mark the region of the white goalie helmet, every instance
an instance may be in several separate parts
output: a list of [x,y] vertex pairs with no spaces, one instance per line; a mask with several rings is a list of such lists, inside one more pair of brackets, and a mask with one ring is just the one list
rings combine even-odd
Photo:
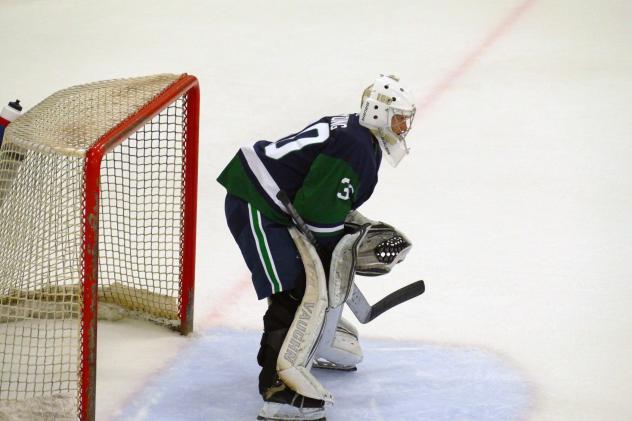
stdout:
[[370,129],[376,138],[385,157],[392,166],[396,167],[405,155],[409,153],[405,138],[411,127],[416,110],[413,95],[407,88],[402,85],[397,77],[392,75],[380,75],[373,84],[366,88],[362,96],[360,118],[360,124]]

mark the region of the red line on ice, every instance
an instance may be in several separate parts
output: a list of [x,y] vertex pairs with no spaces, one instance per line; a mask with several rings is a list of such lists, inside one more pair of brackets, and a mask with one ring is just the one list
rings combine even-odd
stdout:
[[251,283],[250,276],[249,274],[240,279],[224,292],[220,298],[214,301],[214,308],[203,316],[200,326],[202,329],[206,329],[221,322],[230,312],[226,309],[231,307],[230,304],[236,304],[249,289]]
[[514,25],[537,0],[525,0],[509,12],[493,29],[476,48],[471,51],[455,68],[444,76],[430,91],[426,97],[422,99],[417,108],[417,114],[419,115],[434,105],[441,96],[452,87],[456,80],[463,76],[482,56],[485,52],[503,36],[507,34]]
[[[537,0],[525,0],[512,9],[492,30],[475,49],[474,49],[462,60],[458,66],[448,73],[433,87],[429,93],[420,103],[418,107],[417,113],[421,113],[434,105],[441,96],[480,59],[484,52],[494,44],[511,29],[514,25]],[[226,308],[226,304],[236,303],[248,290],[250,283],[250,278],[246,276],[238,281],[223,294],[221,298],[214,301],[217,306],[203,316],[200,326],[204,329],[220,323],[227,315]]]

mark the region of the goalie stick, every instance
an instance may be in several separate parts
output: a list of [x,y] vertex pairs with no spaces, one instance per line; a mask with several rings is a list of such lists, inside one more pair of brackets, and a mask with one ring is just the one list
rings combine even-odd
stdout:
[[425,292],[425,285],[423,280],[419,280],[397,290],[388,295],[373,305],[370,305],[362,293],[355,284],[347,301],[348,305],[360,323],[365,324],[371,321],[386,311],[400,304],[418,296]]
[[[425,285],[423,280],[419,280],[399,289],[388,295],[373,305],[368,302],[362,293],[354,282],[351,292],[347,300],[347,304],[354,314],[360,323],[365,324],[371,321],[386,311],[400,304],[418,296],[425,292]],[[285,192],[281,189],[277,194],[277,198],[282,202],[289,214],[294,224],[298,229],[310,242],[318,250],[320,250],[320,246],[316,238],[298,212]]]

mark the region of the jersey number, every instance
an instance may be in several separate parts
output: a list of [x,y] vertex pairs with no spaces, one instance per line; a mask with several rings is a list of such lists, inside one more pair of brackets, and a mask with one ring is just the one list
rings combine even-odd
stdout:
[[345,200],[349,200],[351,196],[354,192],[354,190],[349,178],[344,178],[340,181],[344,187],[343,191],[337,193],[337,197],[340,199]]
[[265,155],[274,159],[279,159],[290,153],[301,149],[309,145],[323,142],[329,138],[329,125],[326,123],[318,123],[309,127],[293,136],[282,139],[265,147]]

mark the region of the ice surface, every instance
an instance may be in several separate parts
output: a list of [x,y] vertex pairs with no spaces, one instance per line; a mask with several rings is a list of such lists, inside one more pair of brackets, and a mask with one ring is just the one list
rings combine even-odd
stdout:
[[[366,357],[356,372],[337,372],[330,370],[313,370],[317,377],[336,397],[336,404],[328,410],[327,419],[331,421],[355,419],[362,420],[426,420],[443,421],[466,420],[489,421],[522,419],[533,394],[521,373],[507,361],[491,352],[475,348],[435,345],[409,341],[368,340],[363,342]],[[258,375],[259,368],[252,357],[260,338],[258,332],[212,329],[203,333],[203,337],[178,357],[178,361],[158,376],[125,408],[113,419],[120,420],[252,420],[260,406],[257,389],[252,380]]]
[[[355,111],[363,88],[380,72],[398,73],[427,106],[416,117],[408,139],[412,152],[395,171],[384,165],[373,198],[361,209],[367,216],[396,225],[415,243],[406,261],[386,277],[359,280],[361,288],[372,301],[417,278],[426,280],[427,291],[421,299],[403,305],[360,328],[367,359],[355,378],[372,375],[384,382],[388,361],[379,348],[399,346],[400,340],[415,342],[417,359],[432,357],[441,379],[420,376],[418,363],[396,367],[403,385],[414,379],[430,399],[415,406],[437,414],[460,403],[470,412],[476,404],[458,387],[477,388],[484,407],[499,410],[489,388],[498,384],[514,392],[500,395],[509,415],[536,421],[632,420],[632,314],[632,112],[631,3],[623,0],[537,0],[488,44],[482,44],[523,0],[347,2],[331,0],[309,1],[126,0],[82,1],[4,0],[0,8],[0,38],[3,42],[0,70],[0,102],[20,98],[26,109],[58,89],[91,81],[168,72],[188,72],[200,78],[202,97],[196,309],[196,336],[184,338],[146,323],[125,321],[99,324],[98,420],[132,414],[146,420],[138,405],[173,401],[180,389],[211,380],[230,385],[237,381],[219,368],[234,369],[248,402],[239,402],[245,420],[253,417],[258,406],[254,357],[264,304],[256,301],[238,251],[224,225],[222,188],[213,180],[241,145],[259,139],[276,139],[298,130],[323,115]],[[168,367],[194,365],[181,359],[215,339],[223,328],[244,329],[244,350],[232,360],[203,363],[181,384],[160,388],[162,379],[173,381]],[[365,409],[379,401],[376,411],[394,410],[377,399],[370,379],[357,388],[326,377],[338,400],[331,416],[342,417],[350,400]],[[182,420],[208,409],[214,391],[199,388]],[[472,383],[455,368],[466,365],[470,376],[485,370],[492,376],[483,383]],[[232,411],[238,401],[213,401],[213,408]],[[392,407],[408,407],[411,401],[391,399]],[[533,394],[519,394],[526,381]]]

